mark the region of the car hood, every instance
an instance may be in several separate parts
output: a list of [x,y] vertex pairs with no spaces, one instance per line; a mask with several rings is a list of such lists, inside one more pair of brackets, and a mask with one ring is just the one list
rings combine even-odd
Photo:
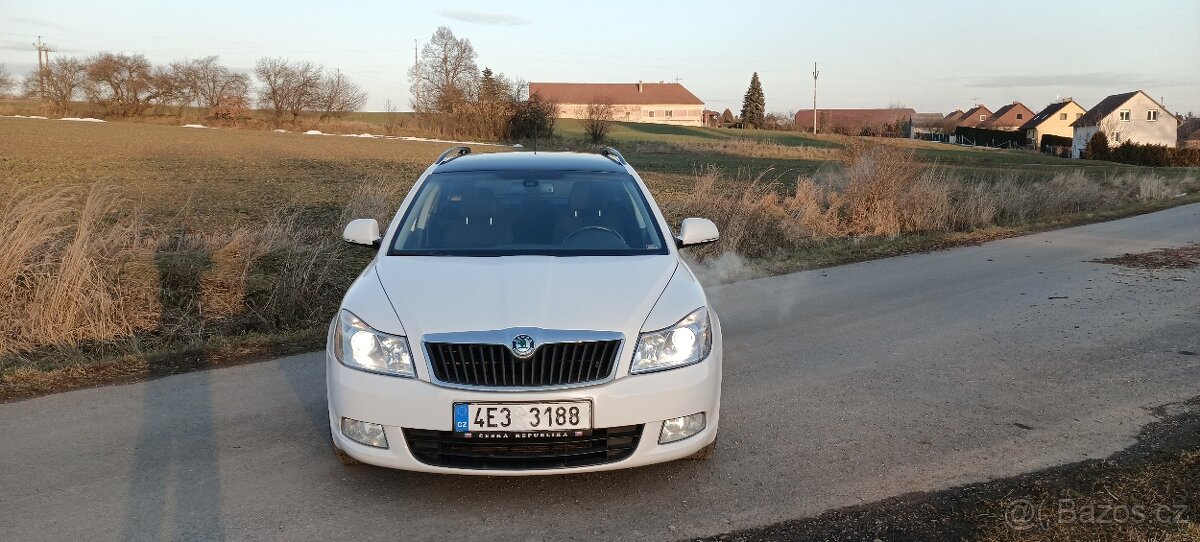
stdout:
[[679,265],[675,255],[651,255],[647,256],[591,257],[512,256],[500,257],[430,257],[384,256],[375,263],[375,271],[408,336],[416,339],[431,333],[496,330],[519,327],[566,330],[617,331],[634,338]]

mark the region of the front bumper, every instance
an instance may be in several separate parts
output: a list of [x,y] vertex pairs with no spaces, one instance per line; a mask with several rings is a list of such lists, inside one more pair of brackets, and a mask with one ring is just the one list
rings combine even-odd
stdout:
[[[716,437],[719,417],[722,355],[720,337],[717,333],[709,358],[692,366],[650,374],[620,377],[610,382],[593,386],[561,390],[524,392],[495,392],[464,390],[440,387],[426,381],[377,375],[346,368],[327,352],[327,377],[330,426],[336,428],[341,417],[381,424],[385,427],[389,449],[372,448],[347,439],[338,429],[330,431],[335,444],[353,458],[368,464],[414,471],[486,475],[532,475],[598,471],[633,467],[674,460],[689,456],[711,443]],[[403,429],[452,431],[452,404],[458,402],[504,402],[578,400],[592,400],[594,427],[598,429],[645,424],[642,435],[633,454],[619,461],[578,467],[525,470],[491,470],[439,467],[420,462],[408,449]],[[657,444],[662,421],[698,412],[706,412],[706,426],[701,432],[680,441],[663,445]]]

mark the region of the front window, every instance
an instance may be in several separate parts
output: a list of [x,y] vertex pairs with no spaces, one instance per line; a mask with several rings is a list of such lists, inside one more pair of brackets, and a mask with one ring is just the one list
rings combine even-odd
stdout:
[[1147,111],[1146,120],[1152,122],[1158,120],[1158,109],[1151,109]]
[[1067,113],[1060,113],[1059,118],[1061,120],[1067,120],[1068,116]]
[[665,241],[647,201],[635,179],[624,173],[520,171],[431,174],[421,188],[406,211],[389,251],[390,255],[481,256],[538,255],[564,256],[667,254]]
[[1130,121],[1131,115],[1131,111],[1127,109],[1119,111],[1119,121],[1126,122]]

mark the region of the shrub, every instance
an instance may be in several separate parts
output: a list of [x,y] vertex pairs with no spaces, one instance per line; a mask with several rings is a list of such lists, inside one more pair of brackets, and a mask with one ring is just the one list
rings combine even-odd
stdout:
[[558,105],[535,93],[526,100],[516,103],[511,116],[508,120],[508,140],[524,140],[539,137],[547,138],[553,136]]
[[1200,149],[1176,148],[1169,148],[1164,145],[1140,144],[1126,141],[1110,151],[1107,159],[1115,162],[1136,165],[1155,167],[1200,167]]
[[1092,160],[1107,160],[1109,155],[1110,147],[1107,136],[1104,131],[1098,130],[1088,141],[1082,153],[1082,158]]

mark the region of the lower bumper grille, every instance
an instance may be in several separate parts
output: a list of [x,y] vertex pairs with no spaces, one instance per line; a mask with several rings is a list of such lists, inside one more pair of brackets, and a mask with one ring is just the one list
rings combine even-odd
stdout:
[[547,436],[543,433],[509,434],[501,438],[489,438],[477,432],[468,438],[462,432],[403,429],[408,448],[417,460],[429,465],[452,468],[495,470],[528,470],[579,467],[616,462],[629,457],[637,447],[643,428],[642,424],[594,430],[587,436]]

